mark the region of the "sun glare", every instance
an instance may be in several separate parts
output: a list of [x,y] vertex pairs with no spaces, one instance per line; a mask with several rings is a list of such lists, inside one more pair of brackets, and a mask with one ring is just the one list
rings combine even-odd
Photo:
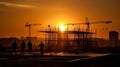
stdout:
[[64,25],[59,25],[60,32],[61,30],[62,32],[66,30],[66,26]]

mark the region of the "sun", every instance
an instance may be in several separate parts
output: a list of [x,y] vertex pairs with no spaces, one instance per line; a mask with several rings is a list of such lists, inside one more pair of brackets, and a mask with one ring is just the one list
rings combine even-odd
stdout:
[[60,26],[59,24],[59,28],[61,32],[65,31],[66,30],[66,26],[61,24]]

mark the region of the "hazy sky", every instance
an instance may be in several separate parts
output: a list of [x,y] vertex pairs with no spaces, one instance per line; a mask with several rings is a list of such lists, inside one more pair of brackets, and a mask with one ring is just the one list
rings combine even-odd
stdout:
[[[89,20],[92,21],[112,20],[113,21],[110,25],[102,24],[92,25],[92,28],[90,29],[97,29],[97,32],[99,37],[103,37],[107,38],[108,34],[108,31],[114,30],[119,32],[120,33],[120,13],[120,0],[0,0],[0,37],[14,37],[27,36],[28,32],[28,28],[27,28],[24,26],[27,21],[30,23],[39,23],[44,25],[44,26],[49,24],[66,23],[70,23],[85,22],[85,18],[86,16],[89,17]],[[32,35],[35,36],[39,36],[41,35],[37,32],[35,32],[44,28],[41,26],[35,26],[33,27],[32,28]]]

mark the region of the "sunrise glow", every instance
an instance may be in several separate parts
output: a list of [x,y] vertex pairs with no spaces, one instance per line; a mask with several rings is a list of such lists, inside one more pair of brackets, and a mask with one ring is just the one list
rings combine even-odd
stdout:
[[60,26],[59,24],[59,28],[61,32],[65,31],[66,30],[66,26],[61,24]]

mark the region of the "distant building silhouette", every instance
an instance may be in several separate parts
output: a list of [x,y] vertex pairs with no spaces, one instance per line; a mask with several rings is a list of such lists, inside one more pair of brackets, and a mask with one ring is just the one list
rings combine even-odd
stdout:
[[112,45],[112,47],[117,47],[118,45],[118,32],[114,31],[110,31],[109,33],[109,37],[110,45]]

